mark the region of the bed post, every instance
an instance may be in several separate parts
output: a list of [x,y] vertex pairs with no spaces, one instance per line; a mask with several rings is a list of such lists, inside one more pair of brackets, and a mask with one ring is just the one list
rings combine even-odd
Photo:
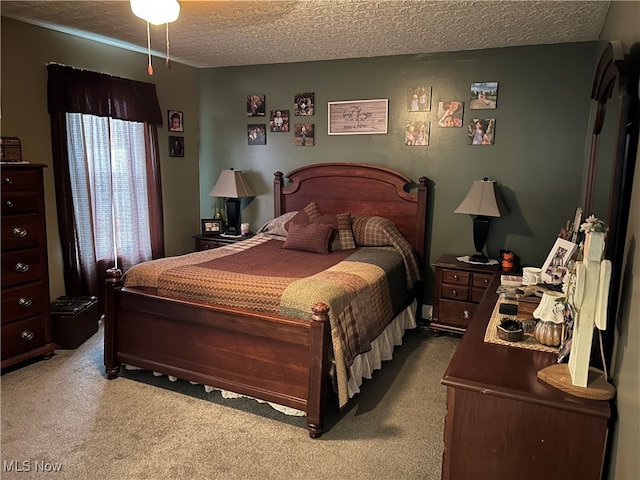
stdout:
[[309,387],[307,403],[307,426],[310,438],[316,438],[322,435],[324,427],[324,414],[326,402],[328,370],[328,351],[330,340],[329,306],[323,303],[317,303],[312,308],[312,320],[310,326],[309,365]]
[[274,173],[274,218],[276,218],[282,214],[282,197],[283,177],[283,173],[279,171]]
[[117,332],[117,311],[115,295],[117,290],[121,289],[123,284],[122,271],[117,268],[111,268],[106,271],[105,290],[105,307],[104,330],[104,362],[108,379],[113,379],[118,376],[120,369],[120,364],[117,358],[117,348],[116,344]]
[[428,180],[427,177],[420,177],[419,181],[417,211],[416,219],[417,219],[415,244],[417,253],[421,262],[425,262],[425,238],[427,197],[427,184]]

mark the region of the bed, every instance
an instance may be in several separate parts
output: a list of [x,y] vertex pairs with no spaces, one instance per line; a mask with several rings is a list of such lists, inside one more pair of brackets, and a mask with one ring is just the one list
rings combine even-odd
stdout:
[[[152,282],[137,281],[132,268],[124,277],[117,269],[110,270],[106,281],[104,362],[108,379],[117,378],[122,365],[146,369],[305,412],[309,435],[314,439],[322,434],[327,398],[332,388],[337,388],[340,407],[348,400],[342,385],[350,371],[342,371],[357,360],[359,352],[352,352],[344,362],[340,349],[336,324],[342,300],[318,298],[301,315],[298,290],[295,301],[285,294],[272,309],[260,302],[251,307],[193,293],[193,289],[219,291],[211,270],[220,270],[218,261],[227,265],[226,270],[234,270],[239,255],[248,255],[255,243],[270,249],[274,256],[273,270],[276,287],[289,292],[308,282],[316,297],[318,290],[314,275],[279,286],[277,251],[288,252],[276,246],[292,241],[294,227],[289,225],[289,236],[283,239],[268,230],[251,239],[212,251],[215,260],[199,252],[171,259],[150,262],[157,266],[177,261],[180,265],[160,269]],[[364,296],[357,300],[364,317],[379,318],[377,327],[367,327],[372,332],[386,332],[407,312],[414,313],[422,292],[420,277],[424,257],[427,190],[427,178],[422,176],[417,184],[402,174],[385,167],[355,163],[324,163],[302,167],[285,175],[276,171],[274,178],[274,219],[297,219],[312,205],[325,215],[343,218],[346,211],[355,226],[379,223],[410,246],[418,271],[417,278],[410,278],[409,270],[404,270],[405,284],[404,294],[388,294],[392,311],[388,321],[381,314],[378,300],[363,306]],[[362,266],[367,263],[370,250],[382,250],[407,267],[407,259],[390,244],[377,248],[359,243],[354,251],[336,251],[326,255],[289,250],[296,264],[308,263],[299,256],[305,254],[322,263],[335,256],[329,270],[344,270],[345,264]],[[271,258],[270,253],[254,254],[251,263],[259,256]],[[230,282],[239,281],[237,272],[230,275]],[[183,269],[187,275],[178,279],[176,271]],[[355,300],[344,311],[355,310]],[[247,284],[254,281],[250,275]]]

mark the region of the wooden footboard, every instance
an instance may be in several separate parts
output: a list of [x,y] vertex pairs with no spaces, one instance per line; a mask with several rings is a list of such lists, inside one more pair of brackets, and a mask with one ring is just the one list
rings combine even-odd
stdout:
[[309,435],[314,439],[322,434],[328,382],[328,363],[330,343],[329,306],[317,303],[310,314],[311,321],[297,320],[193,302],[164,298],[152,292],[123,287],[121,271],[113,270],[108,273],[105,296],[105,332],[104,359],[108,379],[117,378],[122,363],[158,372],[301,410],[306,412]]

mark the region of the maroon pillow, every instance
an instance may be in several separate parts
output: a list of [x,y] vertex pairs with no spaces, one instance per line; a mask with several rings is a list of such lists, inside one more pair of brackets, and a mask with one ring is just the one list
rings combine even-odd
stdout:
[[329,241],[334,231],[331,225],[311,223],[306,225],[298,224],[290,224],[288,232],[283,248],[288,249],[306,251],[324,254],[329,254]]
[[305,225],[311,223],[311,221],[321,215],[319,208],[315,202],[311,202],[296,214],[292,219],[284,224],[285,230],[289,231],[290,226],[294,224],[300,224]]
[[337,251],[355,249],[356,246],[352,230],[351,213],[342,213],[340,214],[324,214],[312,219],[312,223],[327,224],[332,226],[337,231],[331,242],[331,251]]

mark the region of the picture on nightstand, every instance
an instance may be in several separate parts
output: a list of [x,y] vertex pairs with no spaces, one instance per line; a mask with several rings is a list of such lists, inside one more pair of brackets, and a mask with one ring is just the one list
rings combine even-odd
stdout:
[[222,233],[224,230],[223,220],[219,219],[202,219],[202,234],[211,234]]

